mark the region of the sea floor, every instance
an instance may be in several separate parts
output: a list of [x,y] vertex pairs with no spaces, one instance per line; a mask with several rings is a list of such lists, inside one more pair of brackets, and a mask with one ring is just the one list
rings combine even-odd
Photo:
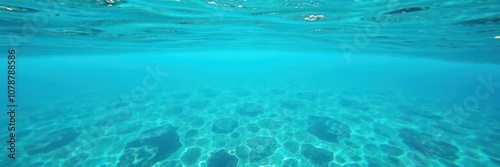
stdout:
[[[352,166],[500,166],[500,157],[498,142],[499,129],[492,111],[499,109],[485,106],[480,111],[464,112],[459,117],[453,109],[454,104],[445,98],[427,97],[405,94],[396,90],[378,90],[286,84],[272,86],[244,83],[235,85],[194,83],[186,83],[173,86],[160,86],[139,101],[122,101],[120,95],[112,96],[91,92],[56,102],[52,101],[24,109],[30,115],[19,116],[18,149],[18,160],[9,166],[175,166],[229,167],[233,166],[250,167],[265,166],[269,167]],[[126,96],[132,90],[123,90]]]

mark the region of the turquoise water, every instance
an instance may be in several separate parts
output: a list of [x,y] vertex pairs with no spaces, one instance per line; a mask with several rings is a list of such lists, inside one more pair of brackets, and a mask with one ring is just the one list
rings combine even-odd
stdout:
[[[323,1],[240,1],[236,0],[194,1],[173,0],[141,1],[70,0],[42,1],[14,0],[0,3],[0,37],[5,40],[0,45],[4,50],[16,50],[16,159],[7,158],[9,143],[4,143],[0,166],[84,166],[253,167],[420,166],[471,166],[492,167],[500,165],[500,102],[500,38],[500,1],[406,1],[364,0]],[[1,140],[8,141],[11,131],[2,126]],[[2,114],[2,124],[7,127],[10,115]],[[0,78],[8,78],[4,69]],[[0,102],[4,108],[7,99]]]

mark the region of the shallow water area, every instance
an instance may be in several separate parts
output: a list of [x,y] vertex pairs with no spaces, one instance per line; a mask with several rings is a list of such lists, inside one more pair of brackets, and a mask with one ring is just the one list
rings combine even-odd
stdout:
[[[15,136],[16,160],[7,158],[8,150],[1,151],[0,166],[10,167],[27,166],[106,166],[229,167],[329,167],[440,166],[444,167],[465,166],[495,167],[500,165],[499,122],[500,99],[499,14],[500,3],[496,1],[403,1],[381,0],[312,1],[290,0],[285,1],[235,0],[69,0],[47,1],[14,0],[0,3],[0,32],[0,39],[5,39],[0,48],[16,51],[16,91]],[[3,129],[0,134],[1,140],[9,142],[11,130]],[[1,119],[7,127],[12,115],[2,113]],[[9,78],[7,72],[0,72],[0,78]]]
[[[398,58],[370,55],[358,55],[354,62],[348,63],[342,57],[324,53],[300,53],[272,52],[221,52],[186,53],[177,52],[163,55],[148,54],[142,59],[135,59],[137,55],[109,56],[36,57],[19,59],[26,65],[19,70],[33,75],[20,75],[20,87],[29,91],[29,95],[20,93],[21,111],[18,116],[23,128],[19,132],[19,151],[17,163],[21,166],[38,165],[58,166],[67,163],[88,166],[102,165],[121,166],[137,165],[142,166],[159,165],[176,166],[218,166],[209,164],[233,163],[239,166],[257,166],[261,165],[296,166],[356,165],[365,166],[418,166],[422,165],[461,166],[470,164],[488,166],[495,166],[497,124],[498,96],[494,91],[488,99],[481,100],[476,111],[470,111],[464,108],[464,99],[473,94],[477,85],[481,85],[480,77],[487,79],[491,76],[496,81],[498,65],[454,63],[439,60]],[[41,76],[46,83],[30,87]],[[119,65],[109,62],[119,62],[128,66]],[[49,73],[56,77],[42,76]],[[34,69],[27,65],[38,65]],[[456,75],[456,71],[462,71],[461,75]],[[462,111],[457,111],[456,106],[461,107]],[[434,68],[421,68],[427,65]]]

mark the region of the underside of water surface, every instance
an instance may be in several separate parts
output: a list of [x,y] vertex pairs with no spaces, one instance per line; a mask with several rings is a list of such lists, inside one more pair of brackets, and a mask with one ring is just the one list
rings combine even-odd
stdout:
[[[0,3],[0,45],[1,51],[16,50],[16,95],[17,103],[15,139],[16,159],[8,158],[9,150],[3,150],[0,166],[81,166],[234,167],[308,167],[465,166],[495,167],[500,165],[500,64],[500,2],[495,0],[430,1],[426,0],[344,0],[336,1],[270,0],[56,0],[52,1],[13,0]],[[11,132],[5,128],[0,135],[2,141],[9,141]],[[1,120],[6,127],[10,120],[8,114],[2,114]],[[8,78],[3,69],[0,78]],[[9,57],[4,52],[2,62]]]

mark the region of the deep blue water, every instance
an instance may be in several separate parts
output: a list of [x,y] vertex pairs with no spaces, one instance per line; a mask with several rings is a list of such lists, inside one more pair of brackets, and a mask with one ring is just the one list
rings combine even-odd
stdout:
[[[223,0],[207,1],[71,0],[43,1],[13,0],[0,3],[0,21],[2,61],[7,61],[7,50],[16,50],[16,160],[8,159],[9,150],[3,149],[0,166],[78,166],[255,167],[321,167],[352,166],[372,167],[399,166],[471,166],[492,167],[500,165],[500,102],[500,25],[499,1],[419,1],[371,0],[316,1],[233,1]],[[2,141],[9,141],[9,114],[2,114]],[[7,70],[2,70],[0,78],[7,78]],[[8,102],[4,99],[0,103],[4,108]]]

